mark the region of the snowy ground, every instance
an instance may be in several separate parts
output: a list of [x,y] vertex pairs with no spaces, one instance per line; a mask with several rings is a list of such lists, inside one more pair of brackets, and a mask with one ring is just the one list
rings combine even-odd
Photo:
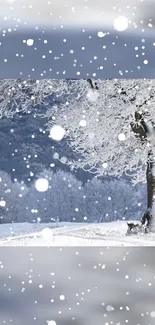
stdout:
[[47,224],[31,224],[25,223],[0,225],[0,246],[155,246],[155,234],[150,234],[146,235],[142,234],[130,236],[125,236],[127,228],[126,222],[119,221],[121,222],[114,222],[103,224],[81,224],[75,223]]

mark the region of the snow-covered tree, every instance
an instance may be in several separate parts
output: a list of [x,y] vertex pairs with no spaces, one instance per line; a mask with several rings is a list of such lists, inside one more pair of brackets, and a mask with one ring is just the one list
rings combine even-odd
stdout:
[[[109,204],[107,204],[109,211],[109,217],[110,215],[112,221],[115,220],[121,219],[126,220],[132,219],[132,218],[136,219],[136,215],[142,205],[141,201],[144,198],[139,196],[139,200],[141,198],[139,201],[137,195],[136,197],[137,192],[136,192],[135,188],[134,188],[124,180],[120,179],[122,180],[111,180],[113,181],[103,183],[104,189],[104,195]],[[139,206],[138,207],[138,203],[141,203]]]
[[1,223],[17,222],[21,219],[20,215],[22,200],[24,196],[27,192],[27,187],[22,184],[18,182],[13,183],[11,180],[10,176],[6,173],[2,171],[0,171],[0,219]]
[[[81,158],[72,162],[75,168],[82,168],[100,175],[122,176],[123,174],[132,177],[134,185],[138,182],[147,182],[147,187],[148,207],[152,208],[153,204],[155,183],[154,172],[155,140],[154,124],[155,120],[155,80],[114,80],[99,80],[95,82],[91,80],[85,81],[85,86],[83,79],[81,82],[81,88],[86,87],[81,96],[77,97],[77,94],[65,102],[56,107],[49,109],[47,115],[49,119],[49,130],[54,123],[62,126],[66,131],[65,135],[72,150],[81,155]],[[80,82],[78,79],[77,84],[77,93],[80,86]],[[73,81],[75,89],[76,81]]]
[[[96,173],[100,176],[106,174],[113,176],[129,175],[133,179],[134,185],[138,182],[147,182],[147,195],[148,207],[152,209],[153,217],[151,220],[154,220],[155,212],[153,208],[155,183],[154,170],[154,165],[155,147],[154,143],[155,101],[155,80],[144,79],[136,80],[121,79],[105,80],[96,80],[86,80],[39,80],[35,81],[31,80],[24,81],[18,80],[0,80],[0,100],[1,104],[0,117],[6,116],[7,117],[12,116],[15,112],[27,111],[38,104],[46,105],[48,112],[43,116],[49,118],[48,126],[50,130],[54,124],[58,124],[66,130],[65,135],[72,150],[80,156],[80,159],[73,161],[74,168],[81,168]],[[60,104],[51,107],[49,97],[54,93],[59,99]],[[150,225],[153,231],[153,225],[151,221]]]
[[46,208],[51,215],[53,220],[66,221],[77,221],[75,222],[81,221],[82,211],[82,206],[81,202],[82,194],[82,187],[81,182],[76,179],[72,174],[62,171],[61,170],[55,173],[46,170],[41,173],[39,177],[44,177],[48,179],[49,183],[49,190],[43,195],[46,199]]
[[144,199],[141,192],[141,186],[137,192],[134,186],[134,188],[124,180],[115,180],[102,182],[98,178],[93,178],[92,180],[86,183],[84,187],[85,195],[85,213],[89,222],[109,222],[117,220],[127,220],[132,218],[136,219],[137,214],[141,213],[145,207],[142,202]]
[[[34,80],[6,79],[0,79],[0,118],[5,117],[10,118],[14,116],[14,114],[21,112],[28,112],[34,107],[38,105],[49,105],[49,97],[54,94],[59,98],[66,96],[71,99],[72,96],[79,98],[81,96],[82,96],[85,90],[84,83],[85,85],[85,81],[80,82],[78,86],[74,81],[62,79],[63,80],[51,79]],[[84,85],[81,87],[81,83]]]
[[83,206],[82,202],[83,194],[83,190],[81,182],[76,179],[72,174],[62,171],[61,170],[55,173],[49,170],[45,170],[35,177],[37,180],[42,179],[48,180],[48,187],[47,191],[43,192],[39,192],[36,187],[36,181],[31,185],[27,194],[23,199],[21,205],[21,209],[23,209],[22,221],[35,222],[38,220],[41,222],[51,222],[62,221],[73,222],[71,221],[79,222],[83,221]]
[[107,221],[105,216],[108,216],[108,212],[107,201],[105,197],[104,184],[99,180],[95,178],[91,179],[93,180],[87,182],[84,187],[84,203],[85,203],[84,207],[84,211],[86,219],[89,222],[103,222]]

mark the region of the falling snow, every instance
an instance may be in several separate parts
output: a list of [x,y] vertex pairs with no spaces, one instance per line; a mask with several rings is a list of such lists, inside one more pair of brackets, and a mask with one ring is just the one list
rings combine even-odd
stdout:
[[[145,257],[145,249],[132,250],[132,246],[155,246],[155,234],[139,234],[129,238],[126,234],[127,227],[126,221],[133,216],[139,220],[145,206],[142,190],[135,193],[132,188],[133,201],[129,201],[130,191],[123,196],[128,187],[116,187],[112,193],[107,186],[107,181],[98,179],[93,169],[100,168],[99,176],[107,175],[112,169],[112,160],[116,159],[120,170],[127,175],[128,169],[121,165],[125,155],[126,144],[130,138],[129,128],[122,124],[120,128],[114,115],[117,107],[120,114],[122,108],[113,93],[111,85],[107,86],[105,80],[113,78],[154,78],[154,53],[155,49],[154,28],[154,3],[137,0],[125,4],[108,2],[80,0],[75,3],[71,0],[67,1],[33,1],[4,0],[1,7],[0,50],[1,75],[5,80],[5,84],[0,86],[2,90],[1,113],[1,164],[10,170],[11,176],[1,170],[0,217],[0,246],[29,246],[28,251],[15,249],[1,254],[0,261],[1,294],[0,324],[28,324],[40,323],[49,325],[91,323],[99,322],[106,325],[139,324],[143,323],[151,325],[155,316],[154,306],[155,278],[152,252]],[[26,137],[19,146],[15,146],[15,138],[19,136],[19,127],[21,119],[24,134],[26,126],[24,119],[27,115],[37,119],[45,108],[52,108],[52,118],[47,111],[46,118],[50,120],[49,127],[43,126],[33,129],[33,118],[29,124]],[[148,98],[155,90],[140,86],[134,109],[146,101],[146,113],[154,108],[154,101],[150,102]],[[132,146],[126,154],[139,162],[148,151],[154,140],[152,132],[145,148]],[[101,78],[106,90],[104,94],[93,85],[89,87],[82,79]],[[82,87],[77,88],[72,84],[73,97],[68,91],[68,85],[62,86],[62,78],[80,79]],[[134,101],[135,87],[127,97],[124,91],[125,80],[123,86],[119,88],[118,93],[124,104],[129,97]],[[7,131],[8,141],[3,137],[7,123],[7,106],[9,102],[8,118],[11,123]],[[63,117],[57,122],[58,115],[53,113],[55,103],[57,113],[61,110]],[[128,115],[132,119],[135,111],[128,104]],[[18,116],[18,127],[12,116],[14,109]],[[36,78],[35,90],[31,91],[30,83]],[[50,103],[43,103],[50,89]],[[130,205],[135,205],[134,215],[129,214]],[[90,149],[87,167],[83,160]],[[7,159],[3,156],[4,146],[9,153]],[[50,84],[48,78],[60,80],[60,84],[55,81]],[[47,138],[44,147],[40,146],[41,140]],[[117,155],[112,156],[113,148],[117,148]],[[49,141],[48,158],[45,146]],[[67,245],[79,248],[66,250]],[[69,150],[68,143],[73,149],[73,157]],[[16,77],[21,82],[14,82],[12,76]],[[112,99],[110,103],[107,95],[108,91]],[[125,108],[121,117],[126,118]],[[42,87],[41,79],[47,80]],[[21,103],[18,94],[24,97]],[[97,247],[89,252],[90,246]],[[22,172],[29,176],[22,178]],[[23,205],[26,213],[27,218],[23,213]],[[112,115],[109,123],[108,113]],[[124,249],[115,249],[116,245]],[[22,167],[17,163],[22,160]],[[23,91],[24,85],[26,90],[25,95]],[[33,250],[32,246],[39,246]],[[143,181],[138,173],[139,180]]]
[[[151,33],[154,29],[154,19],[152,15],[154,8],[154,2],[137,0],[131,0],[129,4],[124,5],[116,1],[115,6],[111,1],[104,4],[98,0],[95,3],[81,0],[74,6],[71,0],[66,3],[47,1],[41,1],[36,3],[29,1],[26,4],[24,0],[19,7],[20,0],[4,0],[3,9],[0,14],[2,22],[0,32],[2,38],[0,45],[3,54],[0,58],[1,66],[4,65],[4,73],[8,76],[7,65],[10,73],[18,74],[17,78],[34,78],[37,73],[37,78],[58,78],[69,77],[71,73],[75,77],[86,78],[90,77],[101,78],[111,77],[130,76],[131,79],[135,74],[139,77],[147,73],[146,66],[152,68],[151,73],[153,73],[154,42],[153,33]],[[13,54],[10,40],[10,37],[15,38],[16,50]],[[75,28],[77,36],[73,39],[70,31],[73,31],[72,24]],[[22,40],[19,36],[24,31],[28,31]],[[122,35],[126,32],[125,43]],[[12,63],[13,70],[9,69]],[[147,46],[143,46],[145,42]]]
[[79,124],[81,127],[85,127],[87,124],[86,120],[81,120]]
[[108,166],[108,164],[107,163],[103,163],[102,165],[105,170]]
[[48,190],[49,184],[47,179],[41,179],[41,178],[37,180],[35,184],[36,190],[39,192],[44,192]]
[[50,325],[57,325],[57,323],[53,320],[49,320],[51,321],[47,321],[47,324]]
[[52,140],[61,141],[64,137],[66,132],[65,131],[62,127],[58,125],[55,125],[51,128],[50,133],[50,138],[54,139]]
[[28,39],[26,42],[26,43],[28,46],[32,46],[34,44],[34,40],[32,39]]
[[6,205],[6,202],[3,200],[0,201],[0,206],[3,207],[7,206]]
[[155,311],[152,311],[150,314],[151,317],[154,318],[155,318]]
[[114,21],[114,28],[118,31],[123,31],[127,29],[128,27],[128,20],[127,18],[123,16],[121,16],[117,17]]
[[119,141],[125,141],[126,139],[126,138],[124,133],[120,133],[118,136]]
[[110,312],[115,310],[115,308],[109,305],[106,307],[106,309],[109,313]]

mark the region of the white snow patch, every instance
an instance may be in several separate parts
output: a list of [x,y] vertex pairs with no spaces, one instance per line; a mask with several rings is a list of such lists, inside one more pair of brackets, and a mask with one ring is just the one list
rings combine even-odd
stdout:
[[89,90],[87,94],[87,99],[91,102],[96,102],[99,96],[99,92],[94,90]]
[[[155,246],[155,234],[142,234],[130,236],[126,236],[127,226],[126,221],[120,221],[116,222],[107,223],[99,224],[75,223],[62,223],[40,224],[42,223],[34,224],[29,224],[25,223],[21,224],[16,224],[0,225],[0,246],[68,246]],[[102,265],[103,271],[106,265]]]
[[51,229],[49,228],[45,228],[41,231],[41,235],[43,239],[48,240],[52,239],[53,233]]

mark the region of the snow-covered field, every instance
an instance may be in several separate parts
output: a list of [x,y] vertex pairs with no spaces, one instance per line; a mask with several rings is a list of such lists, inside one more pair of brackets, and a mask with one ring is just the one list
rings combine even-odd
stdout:
[[141,234],[130,236],[126,236],[127,225],[123,220],[118,222],[114,222],[102,224],[85,224],[71,223],[49,224],[31,224],[27,223],[11,224],[0,225],[0,246],[155,246],[155,234],[149,234],[147,235]]

